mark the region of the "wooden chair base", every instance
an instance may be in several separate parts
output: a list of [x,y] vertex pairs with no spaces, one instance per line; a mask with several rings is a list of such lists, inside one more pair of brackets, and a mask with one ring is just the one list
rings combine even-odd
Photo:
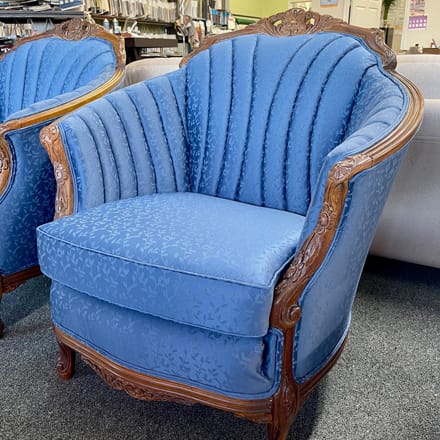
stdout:
[[115,389],[121,390],[138,399],[152,401],[170,401],[187,405],[202,404],[233,413],[237,416],[268,425],[268,440],[286,440],[290,426],[303,403],[314,387],[336,362],[342,352],[345,341],[327,365],[317,374],[304,384],[298,384],[293,381],[287,385],[283,379],[280,388],[276,394],[268,398],[256,400],[244,400],[221,395],[188,385],[154,377],[131,370],[116,363],[58,329],[54,326],[54,330],[60,349],[60,354],[56,367],[57,374],[65,381],[73,377],[75,361],[75,352],[79,353],[84,361],[109,385]]

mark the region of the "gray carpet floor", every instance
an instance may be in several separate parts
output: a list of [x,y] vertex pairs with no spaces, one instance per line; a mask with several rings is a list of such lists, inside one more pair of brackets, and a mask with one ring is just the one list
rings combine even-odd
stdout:
[[[354,307],[352,323],[348,344],[339,362],[317,388],[301,411],[290,431],[289,440],[356,440],[360,439],[391,440],[440,440],[440,270],[370,257],[363,273]],[[71,381],[64,382],[57,378],[54,369],[58,351],[51,329],[48,299],[50,281],[42,276],[28,282],[13,293],[4,296],[0,312],[8,328],[0,344],[0,440],[40,439],[87,440],[145,439],[164,440],[265,440],[265,427],[235,417],[227,413],[201,406],[183,406],[172,403],[138,401],[121,392],[110,389],[81,360],[77,360],[76,373]]]

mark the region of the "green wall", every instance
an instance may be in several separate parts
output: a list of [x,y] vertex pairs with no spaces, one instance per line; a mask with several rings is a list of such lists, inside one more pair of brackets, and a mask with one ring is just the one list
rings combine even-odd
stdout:
[[262,12],[263,7],[262,5],[266,2],[263,0],[259,1],[255,0],[229,0],[229,7],[232,14],[241,15],[246,15],[258,17],[263,17]]
[[262,16],[265,17],[272,15],[276,13],[284,11],[288,9],[288,4],[289,4],[288,0],[274,0],[266,1],[262,0],[264,1],[256,2],[262,4]]
[[285,10],[288,8],[288,0],[229,0],[230,9],[233,14],[240,15],[247,15],[259,17],[266,17]]

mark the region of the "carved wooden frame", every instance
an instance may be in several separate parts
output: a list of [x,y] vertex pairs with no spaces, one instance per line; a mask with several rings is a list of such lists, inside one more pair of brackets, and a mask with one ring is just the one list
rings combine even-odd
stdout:
[[[402,148],[412,138],[421,122],[423,111],[423,99],[419,90],[409,81],[394,71],[396,60],[392,51],[385,45],[381,32],[376,29],[366,29],[350,26],[340,20],[299,9],[293,9],[265,19],[242,30],[206,39],[204,44],[182,61],[182,65],[199,52],[227,38],[255,33],[284,36],[325,31],[332,31],[352,34],[365,40],[368,46],[380,54],[385,68],[401,82],[408,92],[409,100],[408,111],[398,126],[389,134],[369,149],[336,163],[330,171],[317,224],[298,252],[276,287],[269,325],[281,330],[284,338],[282,360],[282,374],[280,387],[272,397],[260,400],[246,400],[230,398],[178,383],[156,378],[130,370],[115,363],[56,328],[55,333],[60,345],[60,357],[57,367],[58,374],[65,379],[69,379],[73,373],[74,350],[79,352],[88,364],[112,387],[123,390],[135,397],[147,400],[170,400],[188,404],[201,403],[232,412],[239,416],[268,425],[268,439],[273,440],[285,440],[291,423],[302,404],[315,385],[330,369],[342,352],[344,343],[330,361],[314,376],[301,385],[294,380],[292,360],[295,327],[302,313],[298,303],[301,294],[313,275],[323,262],[336,233],[342,215],[350,179],[357,174],[379,163]],[[72,214],[74,205],[72,180],[59,131],[55,124],[43,130],[41,139],[53,162],[57,176],[57,217]]]
[[[0,199],[6,193],[13,168],[13,158],[5,135],[10,131],[26,127],[59,117],[106,94],[117,86],[124,79],[125,65],[125,50],[123,38],[114,35],[107,31],[103,27],[79,18],[75,18],[59,24],[46,32],[18,40],[11,51],[0,56],[0,62],[12,52],[18,48],[33,41],[45,38],[55,37],[67,40],[76,41],[92,37],[103,39],[111,43],[116,57],[116,68],[110,79],[92,91],[76,99],[53,108],[19,119],[11,120],[0,125]],[[10,292],[29,278],[40,274],[38,266],[10,275],[0,275],[0,300],[3,293]],[[0,319],[0,338],[3,330],[3,324]]]

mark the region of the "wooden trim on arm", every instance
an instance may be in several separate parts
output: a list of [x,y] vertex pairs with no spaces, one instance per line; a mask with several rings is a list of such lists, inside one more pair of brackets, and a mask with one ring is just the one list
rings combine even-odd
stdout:
[[72,174],[68,162],[63,144],[61,134],[58,126],[54,123],[43,128],[40,133],[40,141],[48,154],[52,164],[57,187],[56,189],[55,208],[54,220],[72,214],[74,206],[74,192]]
[[7,142],[3,136],[4,130],[0,127],[0,196],[3,194],[8,184],[11,171],[12,160],[9,148]]
[[323,261],[333,240],[342,216],[346,196],[350,179],[357,174],[381,162],[405,146],[416,133],[423,117],[424,101],[422,94],[414,84],[400,74],[393,72],[393,76],[397,77],[407,90],[409,98],[409,110],[396,128],[386,137],[369,149],[359,154],[349,157],[335,164],[329,174],[324,194],[323,203],[317,225],[306,240],[286,271],[283,277],[276,287],[271,316],[271,325],[280,328],[287,328],[292,327],[298,318],[299,309],[297,302],[306,285]]

